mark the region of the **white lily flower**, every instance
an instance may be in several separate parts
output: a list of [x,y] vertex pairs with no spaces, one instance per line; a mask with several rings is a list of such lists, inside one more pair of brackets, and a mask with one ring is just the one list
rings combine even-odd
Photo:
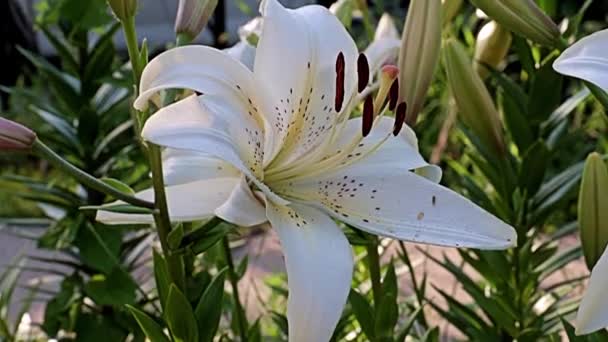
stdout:
[[566,49],[554,63],[553,67],[557,72],[585,80],[597,85],[605,91],[608,91],[608,53],[606,49],[608,45],[608,29],[591,34]]
[[[363,118],[347,119],[362,95],[357,94],[375,72],[358,53],[355,43],[340,22],[325,8],[314,5],[293,10],[285,9],[275,0],[263,0],[260,8],[264,21],[252,71],[220,51],[206,46],[188,46],[172,49],[153,59],[144,70],[140,86],[141,92],[135,103],[136,108],[144,109],[154,94],[169,88],[191,89],[202,95],[194,95],[161,109],[147,121],[142,133],[145,140],[165,147],[164,164],[170,215],[173,222],[202,219],[216,216],[241,226],[251,226],[268,222],[278,234],[284,251],[289,284],[288,315],[290,341],[328,341],[340,317],[349,292],[353,267],[351,247],[334,218],[368,232],[402,240],[448,246],[499,249],[511,247],[517,241],[514,229],[454,192],[437,184],[441,175],[439,167],[427,164],[419,153],[415,133],[406,125],[400,131],[406,104],[397,105],[397,122],[382,115],[387,108],[374,108],[369,96],[366,100]],[[100,211],[97,219],[108,223],[152,222],[149,216],[119,214]],[[142,198],[153,199],[152,189],[138,194]]]

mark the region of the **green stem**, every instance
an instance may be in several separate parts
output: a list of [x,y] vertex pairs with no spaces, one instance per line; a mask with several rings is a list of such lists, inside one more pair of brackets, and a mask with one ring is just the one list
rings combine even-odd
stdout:
[[135,17],[132,16],[125,20],[121,22],[122,24],[124,34],[129,56],[131,63],[133,72],[134,82],[137,90],[138,89],[143,68],[140,64],[139,53],[139,49],[136,32],[135,25]]
[[[399,240],[399,244],[402,254],[402,258],[409,270],[410,278],[412,282],[412,286],[414,290],[417,302],[419,307],[423,307],[424,303],[424,297],[420,290],[417,280],[411,260],[403,242]],[[421,320],[424,325],[427,326],[426,319],[423,311],[421,315]]]
[[369,238],[371,242],[370,244],[366,246],[367,252],[367,260],[369,272],[372,285],[372,289],[375,309],[377,308],[381,301],[382,297],[381,279],[380,270],[380,264],[378,250],[378,239],[374,236],[370,236]]
[[584,83],[598,101],[601,103],[605,110],[608,110],[608,94],[600,88],[592,83],[585,81]]
[[41,141],[36,139],[32,147],[33,151],[59,169],[70,175],[84,185],[135,206],[153,209],[155,208],[154,204],[150,202],[134,197],[128,194],[124,193],[74,166],[57,154]]
[[183,261],[179,253],[172,252],[168,242],[168,236],[172,229],[167,202],[163,174],[161,152],[159,146],[152,144],[148,144],[148,150],[150,166],[155,197],[155,206],[158,211],[154,216],[154,218],[162,250],[166,257],[170,277],[173,283],[184,293],[186,292],[183,266]]
[[228,271],[229,279],[231,284],[235,307],[235,317],[237,325],[239,329],[239,333],[242,342],[247,342],[247,331],[245,318],[244,311],[241,304],[239,297],[238,284],[238,276],[236,273],[229,244],[229,239],[225,236],[222,240],[222,244],[225,260],[228,267]]

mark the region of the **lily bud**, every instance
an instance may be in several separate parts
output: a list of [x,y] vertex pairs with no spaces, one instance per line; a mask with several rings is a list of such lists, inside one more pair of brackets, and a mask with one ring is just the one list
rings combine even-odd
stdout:
[[482,27],[478,34],[475,47],[474,64],[474,69],[482,79],[485,79],[489,74],[488,66],[494,69],[498,69],[500,65],[506,56],[511,45],[512,39],[512,34],[494,21],[490,21]]
[[218,0],[179,0],[177,15],[175,23],[175,30],[176,34],[186,34],[191,40],[197,37],[203,29],[217,6]]
[[400,102],[407,102],[407,123],[412,126],[416,121],[418,113],[421,109],[439,59],[439,53],[441,45],[441,0],[411,0],[402,37],[398,64],[400,71],[399,79],[400,89]]
[[28,128],[15,122],[0,117],[0,151],[26,151],[31,149],[32,145],[36,139],[36,134]]
[[137,0],[107,0],[108,3],[112,11],[119,21],[124,21],[135,16],[137,9]]
[[501,155],[505,153],[505,144],[503,138],[499,114],[486,87],[481,79],[473,70],[471,60],[461,43],[453,39],[449,39],[445,44],[443,50],[443,56],[449,84],[452,94],[459,110],[459,114],[464,123],[471,128],[474,134],[485,144]]
[[353,0],[338,0],[329,6],[329,11],[337,17],[342,23],[346,27],[350,27],[352,20],[352,14],[354,9],[355,9],[354,5]]
[[463,2],[463,0],[442,0],[442,13],[443,11],[442,25],[445,26],[450,22],[452,21],[452,20],[460,10],[462,6]]
[[536,4],[533,0],[470,0],[473,4],[484,12],[491,18],[506,28],[524,37],[543,45],[554,47],[560,47],[564,45],[558,27]]
[[392,18],[389,13],[384,13],[381,17],[378,23],[374,36],[374,40],[385,39],[399,39],[399,33],[395,24]]
[[598,153],[591,153],[587,158],[585,164],[579,193],[578,208],[578,220],[582,245],[586,263],[590,271],[602,254],[608,244],[608,170],[604,162]]

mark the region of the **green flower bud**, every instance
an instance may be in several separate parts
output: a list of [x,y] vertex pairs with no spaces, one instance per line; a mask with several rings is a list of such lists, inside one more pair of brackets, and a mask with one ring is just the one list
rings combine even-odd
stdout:
[[407,107],[406,122],[410,125],[414,124],[421,109],[439,59],[439,55],[441,44],[441,0],[411,0],[403,31],[398,64],[400,72],[399,77],[400,90],[399,97],[399,102],[406,101]]
[[590,271],[604,251],[608,243],[608,170],[600,155],[596,153],[591,153],[586,160],[583,172],[578,201],[578,220],[582,245],[586,263]]
[[0,151],[28,151],[31,149],[32,145],[36,139],[36,134],[28,128],[22,125],[7,119],[0,117]]
[[112,11],[118,20],[123,21],[127,20],[130,18],[134,17],[137,11],[137,0],[107,0],[108,3]]
[[481,78],[474,72],[471,60],[461,43],[454,39],[449,39],[445,44],[443,48],[443,57],[448,79],[449,86],[458,108],[460,117],[463,121],[481,141],[496,153],[500,155],[504,154],[505,150],[505,144],[503,138],[501,124],[498,111],[495,106],[490,95]]
[[540,44],[552,47],[560,47],[564,45],[558,28],[554,22],[539,8],[533,0],[471,0],[472,3],[491,18],[506,28],[528,39]]
[[205,26],[213,13],[218,3],[218,0],[180,0],[179,2],[177,15],[175,23],[175,33],[185,35],[191,40],[195,39],[198,36]]
[[443,11],[442,25],[445,26],[452,21],[453,18],[457,15],[461,8],[463,3],[463,0],[442,0],[442,13]]
[[511,32],[505,29],[494,21],[490,21],[482,27],[477,36],[474,58],[474,69],[482,79],[485,79],[489,74],[488,66],[494,69],[498,69],[506,56],[510,47],[512,40]]

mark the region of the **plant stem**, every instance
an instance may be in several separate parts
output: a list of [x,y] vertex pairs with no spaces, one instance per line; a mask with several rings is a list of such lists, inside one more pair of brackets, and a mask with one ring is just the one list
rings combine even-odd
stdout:
[[378,250],[378,241],[377,237],[373,236],[369,236],[370,244],[366,246],[367,252],[367,260],[370,277],[372,285],[372,289],[375,309],[380,304],[382,297],[381,281],[380,268],[380,264]]
[[[403,242],[399,241],[398,243],[400,247],[402,254],[402,259],[408,268],[409,269],[410,277],[415,294],[417,302],[419,307],[423,307],[424,303],[424,298],[421,292],[419,287],[411,260]],[[424,312],[421,312],[421,320],[424,325],[427,326],[426,319]]]
[[234,301],[235,309],[235,317],[237,325],[239,329],[239,334],[243,342],[247,341],[247,331],[245,317],[243,309],[239,298],[238,283],[238,276],[236,273],[228,239],[225,235],[222,240],[222,245],[225,259],[228,270],[229,279],[231,284]]
[[138,207],[143,207],[152,209],[156,208],[153,203],[137,198],[122,192],[102,181],[83,171],[71,164],[52,150],[40,140],[36,139],[32,147],[33,151],[59,169],[70,175],[83,184],[97,191],[101,192]]
[[[167,238],[172,228],[167,204],[163,174],[162,166],[161,151],[159,146],[149,143],[148,146],[148,156],[152,177],[155,201],[154,206],[158,212],[154,214],[154,219],[162,249],[165,256],[170,277],[172,282],[184,293],[186,292],[184,268],[182,256],[178,253],[173,253],[167,243]],[[133,71],[134,86],[137,94],[143,67],[140,62],[140,53],[135,26],[135,17],[130,17],[121,22]],[[136,118],[141,117],[136,114]]]
[[135,27],[135,17],[132,16],[122,22],[123,32],[125,37],[125,41],[127,46],[128,52],[132,67],[135,86],[137,90],[138,89],[143,68],[140,64],[139,54],[139,50],[136,32]]

